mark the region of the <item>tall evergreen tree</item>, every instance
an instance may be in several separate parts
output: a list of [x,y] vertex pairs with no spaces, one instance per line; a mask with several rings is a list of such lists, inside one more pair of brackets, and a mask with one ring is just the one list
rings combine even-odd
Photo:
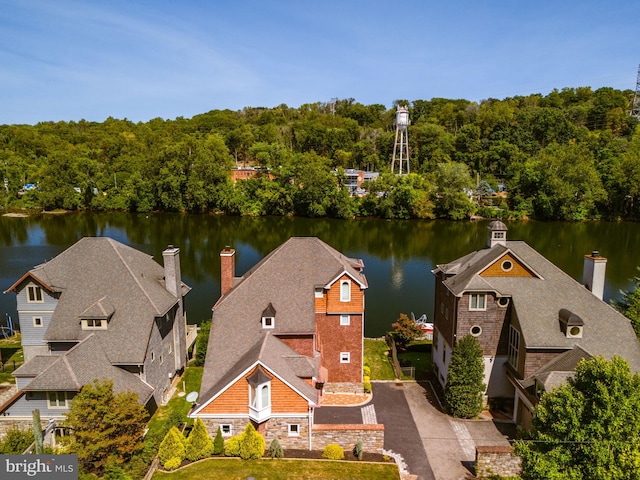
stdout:
[[458,341],[453,350],[448,370],[447,381],[445,385],[445,404],[448,412],[455,417],[466,418],[474,418],[481,412],[483,405],[483,394],[485,390],[483,353],[477,338],[467,335]]
[[[637,337],[640,338],[640,276],[637,276],[632,279],[633,283],[633,288],[630,290],[620,292],[622,296],[620,300],[612,302],[613,306],[630,320]],[[636,267],[639,272],[640,272],[640,267]]]

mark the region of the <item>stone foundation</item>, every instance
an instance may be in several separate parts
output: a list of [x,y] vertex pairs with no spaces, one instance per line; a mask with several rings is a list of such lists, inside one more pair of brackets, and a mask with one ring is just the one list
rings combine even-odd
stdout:
[[364,452],[378,453],[381,454],[384,446],[384,425],[380,424],[346,424],[342,425],[324,424],[315,424],[312,429],[313,437],[313,450],[323,450],[326,445],[335,443],[339,445],[346,451],[351,451],[355,446],[358,441],[362,441]]
[[521,473],[521,458],[513,453],[513,448],[509,446],[476,446],[476,453],[475,472],[477,478],[485,478],[493,476],[508,477],[518,477]]
[[[0,441],[4,439],[8,431],[14,428],[21,430],[33,430],[32,421],[28,420],[20,420],[10,419],[7,417],[0,417]],[[42,428],[45,428],[47,422],[42,422]]]
[[323,393],[341,393],[360,394],[364,394],[364,383],[354,383],[350,382],[346,383],[338,383],[326,382],[323,388]]

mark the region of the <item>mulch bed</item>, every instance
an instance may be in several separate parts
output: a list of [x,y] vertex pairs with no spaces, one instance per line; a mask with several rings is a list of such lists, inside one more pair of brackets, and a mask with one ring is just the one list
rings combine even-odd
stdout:
[[[323,459],[321,450],[297,450],[289,449],[284,451],[284,459]],[[363,453],[363,461],[376,462],[387,462],[392,461],[388,458],[381,454],[366,452]],[[345,461],[357,461],[357,460],[352,451],[345,451]]]

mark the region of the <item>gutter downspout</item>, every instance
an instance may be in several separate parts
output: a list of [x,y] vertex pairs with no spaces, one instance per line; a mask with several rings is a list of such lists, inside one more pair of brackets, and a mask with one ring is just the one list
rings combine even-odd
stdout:
[[312,435],[313,415],[313,411],[311,405],[307,408],[309,409],[308,418],[308,437],[309,451],[313,450],[312,449]]

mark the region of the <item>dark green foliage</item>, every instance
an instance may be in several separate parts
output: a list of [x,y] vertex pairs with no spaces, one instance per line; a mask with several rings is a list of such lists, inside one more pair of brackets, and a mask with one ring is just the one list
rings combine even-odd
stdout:
[[483,394],[485,387],[483,382],[484,372],[483,352],[477,339],[471,335],[467,335],[458,341],[453,350],[450,362],[444,391],[445,403],[448,413],[456,417],[465,418],[474,418],[481,412],[483,405]]
[[135,452],[143,447],[143,435],[148,415],[144,407],[139,403],[135,393],[125,392],[114,395],[111,381],[96,381],[92,384],[85,385],[79,394],[75,396],[71,403],[70,411],[65,414],[66,418],[64,425],[71,428],[73,432],[68,452],[78,454],[79,463],[85,471],[100,473],[109,462],[122,463],[127,462]]
[[[629,319],[633,327],[637,337],[640,338],[640,276],[637,276],[632,279],[633,283],[633,288],[630,290],[620,292],[622,296],[620,300],[612,302],[612,305]],[[640,271],[640,267],[636,267],[638,271]]]
[[176,427],[172,427],[168,432],[161,443],[158,452],[159,461],[164,465],[169,460],[175,458],[179,459],[180,462],[186,458],[186,450],[185,445],[186,441],[183,435]]
[[204,366],[206,356],[209,337],[210,330],[211,326],[211,320],[209,319],[202,322],[200,325],[196,342],[195,366]]
[[403,349],[410,342],[421,336],[423,333],[421,329],[414,320],[410,318],[405,314],[401,313],[397,321],[392,324],[392,331],[391,333],[398,348]]
[[130,476],[126,473],[122,467],[114,463],[108,463],[104,469],[104,473],[103,480],[132,480]]
[[528,479],[634,480],[639,478],[640,454],[640,374],[632,374],[628,362],[616,356],[610,361],[599,357],[579,364],[574,378],[552,391],[543,394],[536,410],[531,429],[522,441],[517,442],[516,451],[523,459],[523,478]]
[[271,458],[283,458],[284,456],[284,452],[277,438],[274,438],[270,444],[269,449],[268,447],[267,455]]
[[224,439],[221,432],[221,428],[219,427],[218,427],[216,435],[214,439],[213,446],[213,454],[216,455],[220,455],[224,453]]
[[343,460],[345,456],[344,451],[340,445],[336,444],[328,444],[323,450],[322,457],[327,459],[334,460]]
[[362,441],[358,441],[354,447],[353,452],[354,455],[360,462],[363,458],[363,454],[364,450]]
[[[480,203],[489,203],[486,186],[506,181],[509,192],[509,216],[572,219],[590,218],[640,218],[640,140],[636,120],[627,113],[633,92],[604,87],[594,91],[587,87],[556,89],[545,97],[540,94],[475,102],[438,98],[408,101],[412,123],[408,135],[411,152],[411,174],[399,178],[389,173],[394,141],[393,120],[396,108],[387,109],[382,104],[363,105],[351,99],[338,100],[334,115],[317,102],[294,109],[282,105],[274,108],[213,111],[188,119],[160,120],[136,123],[110,118],[102,122],[42,122],[35,125],[0,125],[0,178],[8,178],[7,189],[0,189],[0,204],[7,207],[80,209],[85,208],[146,212],[157,209],[168,211],[215,212],[236,215],[290,215],[347,217],[365,215],[387,218],[466,218],[476,207],[461,190],[480,191]],[[351,198],[341,186],[343,170],[349,168],[381,172],[379,180],[365,186],[373,195]],[[264,168],[255,177],[232,183],[229,172],[233,166],[254,166]],[[22,191],[24,183],[38,184],[36,190]]]
[[7,430],[5,438],[0,443],[0,454],[21,454],[34,442],[34,435],[31,429],[22,430],[15,427]]
[[197,418],[191,431],[186,441],[186,458],[191,461],[196,461],[211,456],[214,448],[212,439],[209,436],[206,427],[201,419]]

